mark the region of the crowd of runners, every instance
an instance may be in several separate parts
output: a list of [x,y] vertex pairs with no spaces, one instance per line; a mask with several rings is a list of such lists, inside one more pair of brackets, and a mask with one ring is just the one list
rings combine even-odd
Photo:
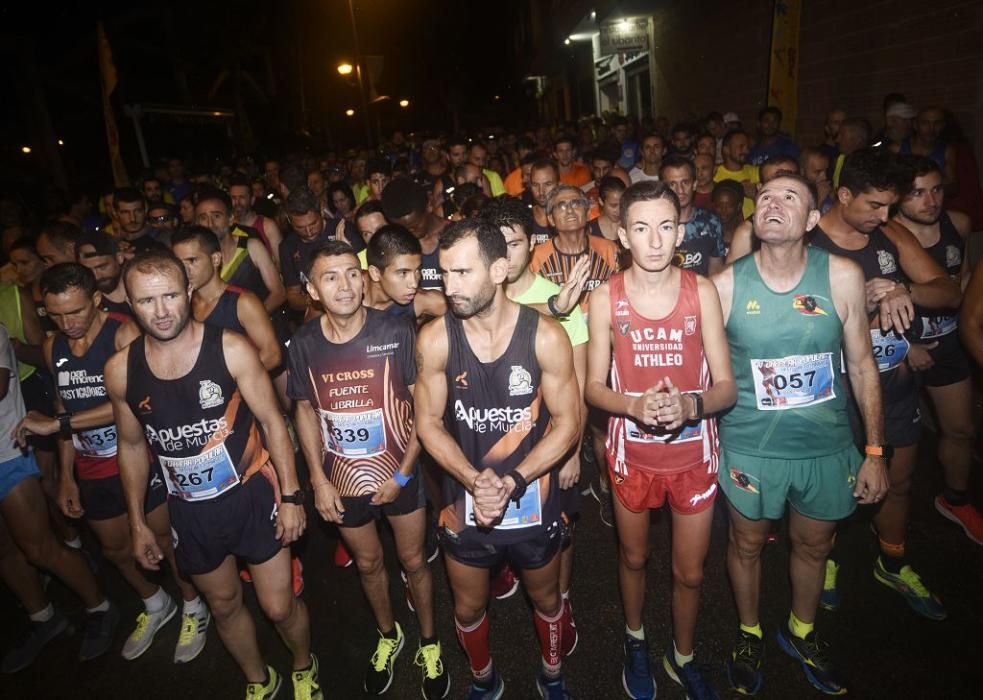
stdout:
[[[181,626],[173,662],[186,664],[219,639],[241,669],[248,699],[270,700],[289,688],[297,700],[329,697],[330,675],[312,648],[301,559],[291,547],[317,519],[337,526],[336,565],[355,564],[379,637],[365,653],[364,690],[370,696],[390,691],[397,658],[410,642],[424,699],[448,697],[447,639],[438,639],[431,562],[442,555],[449,581],[455,628],[472,673],[455,690],[473,700],[498,700],[515,672],[490,657],[488,602],[525,590],[542,658],[535,687],[550,700],[577,696],[564,680],[563,663],[578,645],[573,564],[578,514],[588,502],[618,537],[608,562],[617,569],[624,620],[622,685],[605,697],[655,698],[657,666],[693,700],[719,697],[693,650],[714,513],[728,520],[727,569],[740,625],[722,662],[731,689],[752,696],[763,687],[766,638],[800,663],[808,683],[831,696],[848,692],[825,640],[816,636],[817,609],[839,607],[837,530],[861,506],[870,509],[878,554],[869,564],[873,577],[925,619],[943,620],[947,608],[916,571],[920,552],[906,549],[911,500],[932,497],[938,513],[983,546],[983,519],[968,494],[975,438],[971,374],[983,357],[983,271],[972,270],[970,231],[983,227],[983,200],[970,151],[954,139],[944,110],[889,95],[879,132],[865,120],[831,109],[822,144],[799,144],[781,131],[781,111],[764,108],[749,131],[732,112],[672,126],[666,120],[592,119],[522,132],[492,129],[466,136],[394,136],[378,149],[234,159],[202,172],[175,158],[92,201],[86,194],[52,191],[47,212],[3,199],[0,291],[0,577],[30,618],[29,633],[2,654],[4,674],[28,668],[70,624],[45,593],[48,577],[58,578],[85,606],[80,662],[100,657],[122,640],[122,658],[137,659],[172,619]],[[670,639],[659,640],[655,663],[643,620],[652,510],[671,512],[671,564]],[[761,550],[786,520],[792,600],[786,623],[766,635],[760,623]],[[931,407],[945,482],[940,494],[911,493],[924,407]],[[289,649],[293,666],[277,670],[267,663],[242,593],[245,582]],[[124,620],[94,571],[96,558],[116,569],[144,606],[136,620]],[[389,578],[399,575],[419,628],[405,631],[396,620]],[[398,561],[387,565],[383,541],[391,536]]]

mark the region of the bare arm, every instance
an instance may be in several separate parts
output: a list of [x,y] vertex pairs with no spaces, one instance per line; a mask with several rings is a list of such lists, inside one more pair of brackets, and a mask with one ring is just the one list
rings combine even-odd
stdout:
[[267,288],[269,293],[263,303],[267,311],[272,311],[280,307],[286,300],[286,293],[277,268],[270,254],[259,239],[250,239],[247,244],[250,257],[260,274],[264,284]]
[[268,371],[280,365],[282,358],[281,346],[277,338],[268,312],[257,296],[245,290],[237,299],[237,316],[249,339],[258,351],[262,365]]
[[929,255],[910,231],[894,222],[890,222],[883,228],[888,237],[898,247],[901,268],[911,281],[911,299],[914,304],[931,309],[950,309],[959,307],[961,300],[961,291],[957,282],[949,278],[945,271]]
[[[884,445],[884,422],[879,373],[873,358],[869,327],[867,319],[864,279],[861,269],[853,262],[837,256],[830,256],[830,283],[835,307],[843,325],[843,352],[853,393],[863,418],[867,445]],[[881,499],[888,487],[885,459],[867,456],[858,474],[854,496],[860,499],[860,503],[871,503]]]
[[745,220],[740,223],[734,231],[726,261],[727,264],[731,264],[742,257],[752,252],[752,246],[753,226],[751,222]]
[[584,393],[586,402],[606,412],[618,415],[629,415],[642,421],[642,417],[634,412],[633,398],[613,391],[606,385],[611,364],[610,289],[607,282],[593,290],[589,300],[589,310],[588,314],[589,334],[586,381]]
[[[737,399],[737,387],[734,379],[728,343],[717,289],[709,279],[697,277],[701,309],[701,323],[702,343],[712,380],[712,387],[703,394],[703,411],[705,415],[714,414],[733,406]],[[691,419],[696,417],[693,412],[687,416]]]
[[264,231],[269,247],[269,251],[272,258],[277,269],[279,269],[279,258],[278,256],[280,243],[282,242],[283,236],[279,226],[275,219],[271,218],[264,218]]
[[309,304],[309,298],[304,290],[302,285],[288,286],[285,291],[287,302],[291,309],[298,311],[306,311]]
[[726,327],[733,303],[733,293],[734,277],[733,268],[729,266],[720,273],[710,278],[716,288],[724,326]]
[[414,308],[417,318],[427,315],[434,317],[439,317],[445,315],[447,307],[446,299],[442,292],[435,290],[419,290],[414,299]]
[[967,351],[971,354],[977,365],[983,365],[983,257],[977,264],[967,287],[960,315],[959,326],[960,337]]

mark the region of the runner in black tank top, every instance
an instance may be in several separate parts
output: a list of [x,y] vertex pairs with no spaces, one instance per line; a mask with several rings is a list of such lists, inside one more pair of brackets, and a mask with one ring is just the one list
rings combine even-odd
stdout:
[[[896,156],[882,149],[869,149],[853,153],[844,160],[834,203],[812,233],[811,244],[857,261],[864,273],[868,312],[871,316],[871,340],[881,379],[885,422],[885,443],[894,448],[888,465],[889,491],[873,520],[881,549],[872,571],[877,581],[901,595],[913,610],[930,619],[943,619],[947,613],[937,597],[931,594],[906,559],[906,536],[909,517],[912,475],[916,465],[920,420],[917,379],[907,360],[909,341],[902,333],[917,338],[920,334],[914,304],[941,309],[959,306],[961,290],[930,257],[909,230],[888,221],[889,210],[899,199],[898,193],[908,188],[911,172],[900,164]],[[829,563],[822,599],[832,606],[839,599],[835,589],[836,564]],[[886,336],[881,328],[893,329]],[[855,407],[850,419],[857,420]],[[879,446],[868,446],[876,452]]]
[[540,696],[567,697],[560,671],[566,617],[558,589],[562,526],[557,500],[557,470],[574,447],[580,430],[580,397],[569,340],[560,324],[508,299],[503,288],[509,270],[505,238],[494,223],[468,219],[446,228],[440,238],[440,263],[451,313],[420,328],[417,344],[418,375],[415,392],[417,433],[424,447],[444,472],[446,505],[441,515],[440,533],[453,595],[458,637],[469,658],[472,674],[471,697],[500,697],[505,685],[492,663],[488,645],[489,624],[485,613],[489,592],[489,570],[507,561],[520,573],[532,603],[543,663],[537,680]]
[[[148,468],[146,441],[161,461],[169,493],[168,505],[178,568],[198,585],[213,608],[222,640],[238,660],[249,684],[246,695],[260,698],[274,693],[282,682],[275,669],[264,664],[248,612],[235,592],[241,585],[234,559],[239,556],[248,565],[263,610],[277,610],[274,626],[291,651],[295,695],[319,696],[317,659],[312,657],[306,607],[292,592],[289,544],[302,534],[306,524],[290,440],[268,376],[253,346],[240,335],[193,321],[187,290],[190,284],[182,262],[169,251],[150,252],[136,256],[127,267],[125,281],[143,335],[111,358],[104,371],[119,433],[119,462],[132,523],[133,549],[143,567],[157,569],[161,557],[159,547],[146,533],[146,525],[132,506],[142,495]],[[268,453],[260,436],[259,424],[270,445]]]
[[[913,346],[911,365],[919,370],[936,413],[939,437],[936,457],[944,469],[944,489],[935,499],[935,508],[944,517],[960,526],[971,540],[983,546],[983,514],[971,503],[968,494],[974,442],[973,397],[969,359],[959,334],[959,310],[955,308],[942,310],[919,310],[923,325],[921,345]],[[928,253],[953,281],[961,282],[966,238],[971,230],[970,218],[960,212],[946,213],[943,177],[940,167],[929,158],[913,157],[905,161],[913,173],[911,187],[898,206],[894,221],[911,231]],[[972,328],[973,322],[970,315],[967,328]]]
[[[381,311],[388,317],[411,319],[415,324],[419,318],[421,323],[428,317],[442,316],[446,310],[446,304],[443,294],[437,290],[423,289],[422,250],[419,240],[404,227],[394,224],[388,224],[379,228],[372,236],[366,250],[367,267],[364,286],[363,305]],[[433,258],[433,272],[439,277],[439,269],[435,251]]]
[[[70,517],[84,517],[102,545],[104,556],[116,566],[121,575],[145,603],[146,627],[138,618],[134,631],[123,646],[122,656],[130,661],[148,650],[158,630],[177,613],[177,604],[159,585],[149,580],[138,567],[130,543],[130,525],[117,460],[117,431],[104,381],[104,364],[138,332],[131,326],[124,328],[128,318],[108,314],[95,306],[96,280],[91,270],[77,262],[54,265],[42,275],[41,286],[52,320],[60,330],[44,343],[44,356],[56,379],[55,407],[59,418],[44,418],[60,436],[58,500],[63,512]],[[152,470],[146,483],[141,512],[172,566],[176,570],[170,538],[170,522],[165,504],[166,492],[158,470]],[[195,657],[204,646],[208,612],[196,608],[197,594],[193,586],[177,578],[184,599],[191,602],[184,613],[205,613],[198,635],[177,646],[174,657],[183,660]],[[25,424],[25,428],[32,431],[37,427]]]

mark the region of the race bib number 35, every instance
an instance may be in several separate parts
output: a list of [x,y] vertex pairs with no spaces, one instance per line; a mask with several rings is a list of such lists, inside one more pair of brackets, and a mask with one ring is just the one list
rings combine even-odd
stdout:
[[117,430],[115,424],[98,428],[78,431],[72,435],[73,444],[78,454],[86,457],[105,458],[115,456],[117,451]]
[[223,443],[201,454],[183,458],[159,457],[169,494],[186,501],[208,500],[221,494],[240,483],[240,478]]
[[354,413],[340,413],[321,410],[321,417],[323,442],[329,452],[342,457],[370,457],[386,451],[386,436],[383,409],[376,409]]
[[814,405],[835,398],[833,378],[832,352],[807,355],[797,355],[774,359],[750,359],[757,406],[758,410],[784,410]]

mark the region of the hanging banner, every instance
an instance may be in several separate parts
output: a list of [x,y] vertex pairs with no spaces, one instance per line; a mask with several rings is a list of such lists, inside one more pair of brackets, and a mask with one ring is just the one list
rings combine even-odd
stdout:
[[801,0],[775,0],[770,60],[768,96],[768,104],[780,108],[783,114],[782,125],[783,131],[794,136],[797,117],[797,87],[799,63],[799,47]]
[[600,55],[605,56],[620,53],[628,53],[649,50],[649,18],[644,16],[639,18],[628,18],[605,21],[600,24]]
[[101,21],[97,26],[97,52],[101,81],[102,102],[104,113],[104,120],[115,187],[129,186],[129,178],[120,151],[119,135],[111,102],[111,96],[117,85],[117,74],[113,61],[110,46]]

